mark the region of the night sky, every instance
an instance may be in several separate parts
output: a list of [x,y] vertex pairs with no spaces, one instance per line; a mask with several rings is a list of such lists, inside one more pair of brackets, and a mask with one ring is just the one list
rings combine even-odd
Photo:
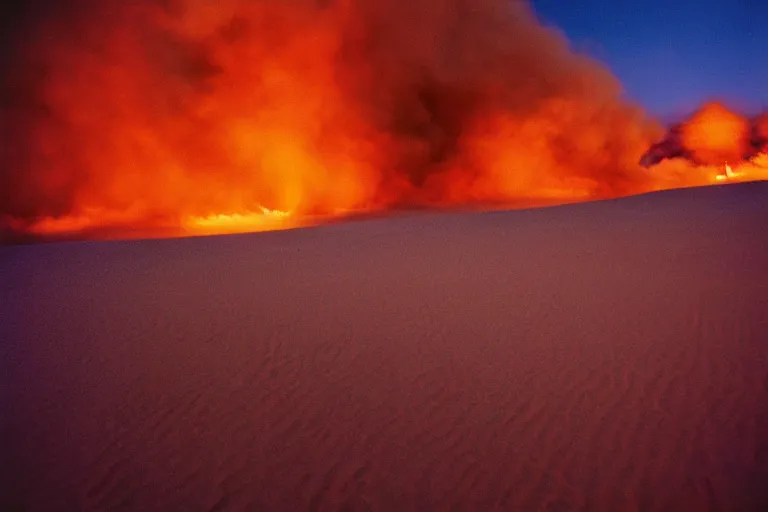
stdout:
[[628,96],[639,102],[653,113],[664,118],[687,114],[704,100],[720,99],[739,109],[754,112],[768,106],[768,0],[583,0],[575,1],[553,0],[532,0],[537,13],[545,23],[555,25],[564,31],[577,50],[585,51],[605,62],[620,79]]

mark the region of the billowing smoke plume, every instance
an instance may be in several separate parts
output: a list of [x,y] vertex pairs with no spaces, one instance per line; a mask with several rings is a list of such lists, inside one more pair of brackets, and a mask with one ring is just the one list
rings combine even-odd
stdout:
[[740,116],[717,104],[711,104],[697,112],[683,127],[682,132],[683,144],[691,153],[694,160],[703,164],[718,165],[725,161],[734,161],[741,160],[748,151],[750,131],[749,123]]
[[[311,215],[377,210],[406,205],[486,204],[538,197],[562,200],[615,196],[655,188],[649,172],[638,164],[650,144],[662,135],[657,125],[623,100],[618,82],[597,63],[572,51],[558,32],[540,25],[526,2],[508,0],[82,0],[73,7],[30,23],[13,38],[12,51],[3,60],[0,218],[17,229],[54,225],[57,217],[81,219],[83,226],[178,224],[186,217],[257,212],[260,207]],[[717,140],[717,155],[694,150],[698,159],[720,158],[720,144],[732,144],[715,133],[685,132],[685,141]]]
[[685,121],[672,127],[661,141],[655,143],[643,157],[640,162],[654,173],[656,188],[703,185],[727,181],[768,180],[768,140],[766,128],[766,114],[750,119],[715,101],[704,105]]
[[735,164],[752,158],[768,150],[768,114],[763,114],[751,120],[719,103],[712,102],[704,105],[685,121],[672,127],[664,138],[652,146],[642,159],[642,163],[647,166],[655,165],[666,159],[681,158],[700,166],[717,166],[729,162]]

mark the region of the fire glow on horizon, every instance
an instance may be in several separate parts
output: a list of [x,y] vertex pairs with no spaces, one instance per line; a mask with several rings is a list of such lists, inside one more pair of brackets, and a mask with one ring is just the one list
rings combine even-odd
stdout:
[[[157,228],[172,236],[272,230],[308,225],[319,219],[408,207],[497,207],[536,199],[550,204],[608,198],[665,189],[768,178],[768,118],[748,120],[718,104],[706,105],[660,145],[666,129],[623,98],[620,85],[601,64],[571,51],[563,35],[540,24],[526,2],[499,0],[428,0],[367,2],[363,0],[221,0],[142,0],[135,2],[80,0],[71,12],[39,21],[26,35],[4,75],[5,106],[0,113],[4,133],[0,154],[7,167],[0,174],[0,228],[42,236],[98,232],[97,238],[109,238],[112,229],[138,233]],[[651,147],[652,165],[639,165]]]

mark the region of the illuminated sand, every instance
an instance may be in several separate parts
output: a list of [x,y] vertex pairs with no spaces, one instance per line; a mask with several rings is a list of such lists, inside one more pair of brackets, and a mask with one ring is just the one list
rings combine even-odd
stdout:
[[454,505],[460,510],[759,510],[766,505],[768,454],[768,182],[659,193],[614,201],[508,213],[414,216],[253,235],[166,240],[50,244],[0,248],[0,336],[2,440],[2,510],[302,510],[445,510]]

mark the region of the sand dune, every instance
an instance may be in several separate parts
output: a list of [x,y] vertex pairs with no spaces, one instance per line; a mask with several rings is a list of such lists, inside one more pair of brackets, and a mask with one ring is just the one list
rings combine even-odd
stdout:
[[419,215],[264,234],[189,239],[49,244],[0,248],[0,334],[3,510],[550,510],[768,510],[768,182],[667,192],[598,203],[504,213]]

